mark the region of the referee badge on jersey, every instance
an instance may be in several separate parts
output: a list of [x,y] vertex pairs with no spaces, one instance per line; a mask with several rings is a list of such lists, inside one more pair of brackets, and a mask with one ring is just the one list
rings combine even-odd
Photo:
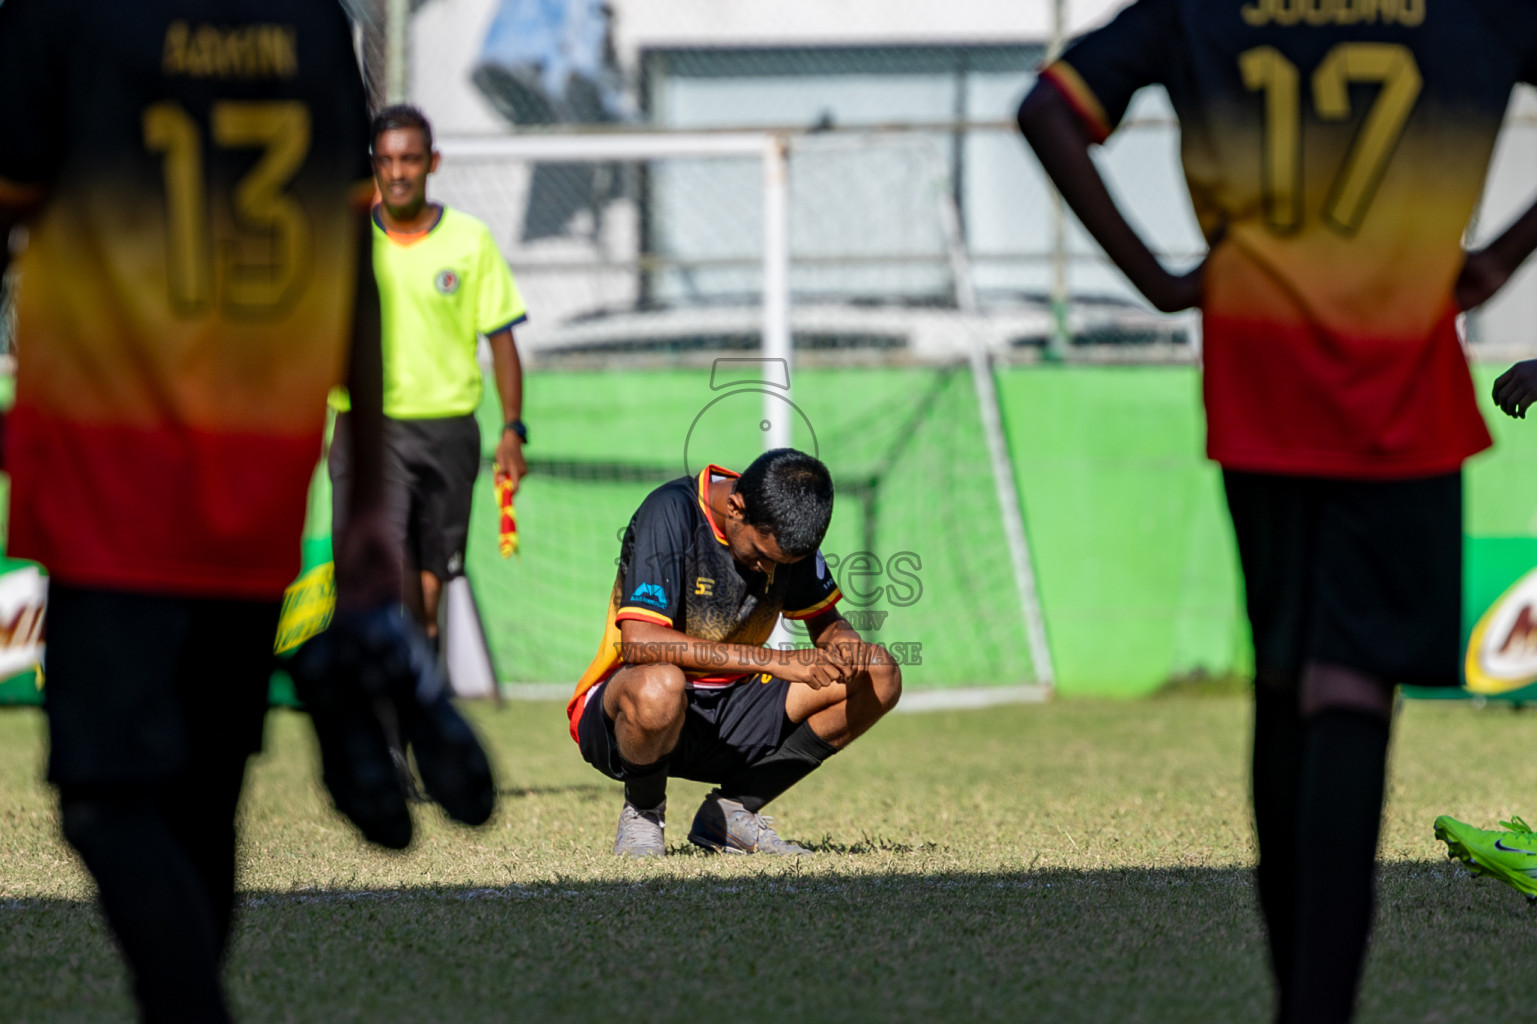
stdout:
[[435,276],[434,281],[435,286],[440,293],[447,295],[451,295],[457,292],[461,283],[461,277],[451,269],[440,270]]

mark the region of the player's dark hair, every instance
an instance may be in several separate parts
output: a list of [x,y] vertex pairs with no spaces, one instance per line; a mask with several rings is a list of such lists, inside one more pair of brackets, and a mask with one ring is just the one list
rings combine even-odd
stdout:
[[827,467],[815,457],[790,448],[781,448],[766,452],[753,461],[737,480],[734,489],[744,500],[743,518],[746,523],[772,535],[785,555],[796,559],[812,554],[820,544],[828,529],[833,507],[834,490]]
[[418,129],[423,135],[426,147],[429,153],[433,150],[433,136],[431,126],[428,120],[418,107],[406,104],[396,104],[384,108],[375,115],[372,121],[370,139],[371,148],[376,148],[378,139],[384,132],[395,130]]

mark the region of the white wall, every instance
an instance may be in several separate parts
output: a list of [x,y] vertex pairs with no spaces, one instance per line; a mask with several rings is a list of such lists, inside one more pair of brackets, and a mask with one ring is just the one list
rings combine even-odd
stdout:
[[[1052,4],[1046,0],[777,0],[614,0],[616,39],[624,60],[642,48],[655,46],[915,43],[940,42],[1045,41],[1051,34]],[[1125,4],[1125,0],[1066,0],[1068,32],[1073,33],[1100,22]]]
[[[1051,0],[759,0],[613,0],[615,44],[621,64],[632,72],[641,50],[654,47],[989,42],[1045,42],[1051,34]],[[506,125],[470,82],[470,75],[498,0],[429,0],[415,15],[412,26],[410,92],[441,133],[456,134],[506,131]],[[1126,0],[1064,0],[1069,33],[1077,33],[1108,18]]]

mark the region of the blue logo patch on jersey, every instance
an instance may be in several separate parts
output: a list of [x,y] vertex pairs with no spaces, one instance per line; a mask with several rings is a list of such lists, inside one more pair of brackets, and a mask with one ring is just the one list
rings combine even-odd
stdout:
[[452,269],[443,269],[434,277],[434,284],[441,294],[449,295],[454,294],[460,286],[460,278]]
[[666,608],[667,600],[663,586],[643,583],[639,584],[629,600],[650,605],[657,608]]

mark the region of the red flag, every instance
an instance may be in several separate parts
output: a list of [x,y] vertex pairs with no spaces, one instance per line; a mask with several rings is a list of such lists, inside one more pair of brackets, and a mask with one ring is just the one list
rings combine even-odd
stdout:
[[498,469],[494,479],[495,493],[499,511],[499,531],[498,536],[499,550],[503,559],[519,552],[519,542],[513,502],[514,488],[511,478],[503,474]]

